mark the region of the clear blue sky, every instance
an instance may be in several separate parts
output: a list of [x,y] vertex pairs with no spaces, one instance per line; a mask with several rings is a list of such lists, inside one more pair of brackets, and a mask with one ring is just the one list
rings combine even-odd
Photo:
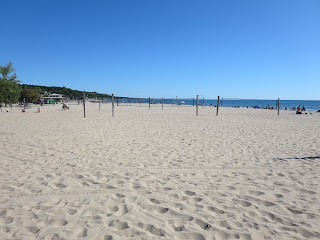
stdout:
[[223,97],[246,98],[320,99],[320,0],[222,0],[218,1],[158,0],[115,0],[111,1],[53,0],[49,1],[17,0],[1,0],[0,7],[1,32],[0,43],[0,66],[12,61],[21,83],[52,86],[64,86],[79,90],[94,91],[132,97],[193,97],[198,94],[206,98],[214,98],[218,95]]

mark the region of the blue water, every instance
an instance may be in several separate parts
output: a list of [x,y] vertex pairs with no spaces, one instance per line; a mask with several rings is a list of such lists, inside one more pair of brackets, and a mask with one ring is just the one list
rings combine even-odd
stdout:
[[[259,108],[263,108],[270,107],[277,108],[277,100],[234,100],[220,99],[220,106],[227,107],[237,107],[244,108],[248,107],[250,108],[254,107]],[[292,108],[297,108],[298,106],[302,107],[304,106],[306,110],[316,111],[320,110],[320,100],[280,100],[280,109],[285,109],[292,110]],[[193,99],[164,99],[164,103],[166,104],[189,105],[193,105]],[[217,106],[217,100],[205,100],[205,106]],[[157,103],[161,103],[162,99],[151,99],[151,103],[153,104]],[[135,99],[130,99],[130,103],[139,102],[139,100]],[[144,103],[148,103],[149,99],[141,99],[140,101]],[[202,100],[199,99],[199,105],[203,104]],[[122,99],[121,102],[128,102],[128,100]],[[194,100],[194,104],[196,104],[196,100]]]

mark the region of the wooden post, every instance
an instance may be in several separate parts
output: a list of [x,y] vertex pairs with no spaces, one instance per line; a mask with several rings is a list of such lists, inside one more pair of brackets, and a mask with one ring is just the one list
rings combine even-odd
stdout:
[[114,117],[114,94],[112,94],[112,117]]
[[84,119],[86,117],[85,112],[85,92],[83,92],[83,101],[84,115]]
[[220,97],[221,96],[218,96],[217,105],[216,117],[217,116],[218,116],[219,105]]
[[205,105],[205,99],[203,97],[203,109]]
[[196,116],[198,116],[198,96],[197,94],[196,103]]
[[141,99],[139,99],[140,107],[141,105]]
[[26,105],[25,101],[25,97],[23,100],[24,100],[24,111],[26,107],[25,103]]
[[162,111],[163,109],[163,105],[164,101],[162,97],[162,99]]
[[193,99],[193,107],[194,105],[194,97]]
[[101,111],[101,99],[99,99],[99,111]]
[[280,112],[280,98],[278,98],[278,116]]
[[149,98],[149,111],[150,109],[150,96]]
[[119,98],[117,98],[117,107],[119,104]]

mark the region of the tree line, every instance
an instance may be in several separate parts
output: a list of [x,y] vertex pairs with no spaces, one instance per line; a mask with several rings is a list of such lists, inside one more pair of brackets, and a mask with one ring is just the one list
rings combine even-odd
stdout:
[[[48,86],[41,86],[35,85],[21,84],[21,81],[17,79],[17,76],[13,67],[13,65],[10,61],[7,65],[1,66],[0,64],[0,103],[4,103],[7,104],[21,102],[25,99],[25,101],[29,102],[33,102],[38,99],[42,96],[45,97],[53,93],[61,94],[65,97],[71,99],[83,99],[83,92],[78,90],[74,90],[69,88],[64,87]],[[103,94],[95,92],[86,92],[86,97],[90,98],[107,99],[111,97],[111,96],[107,94]]]

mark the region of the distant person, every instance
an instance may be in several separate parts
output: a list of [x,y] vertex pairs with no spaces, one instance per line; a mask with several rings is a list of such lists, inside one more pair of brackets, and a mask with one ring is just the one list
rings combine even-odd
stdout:
[[301,109],[301,107],[299,105],[297,108],[296,114],[302,114]]
[[302,111],[305,111],[305,106],[303,106],[302,109]]
[[40,113],[40,111],[41,111],[39,107],[38,106],[38,111],[37,109],[36,113]]

